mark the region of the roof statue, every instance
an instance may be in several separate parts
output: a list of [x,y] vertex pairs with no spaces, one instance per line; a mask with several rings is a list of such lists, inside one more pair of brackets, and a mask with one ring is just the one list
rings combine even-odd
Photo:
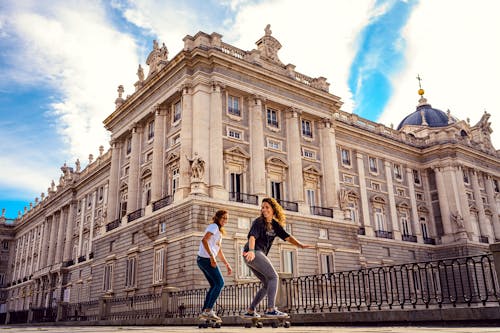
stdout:
[[284,64],[280,60],[277,54],[278,50],[282,47],[278,40],[271,36],[272,32],[270,28],[270,24],[268,24],[265,29],[265,36],[259,39],[256,43],[260,52],[261,58],[277,64],[283,66]]
[[168,62],[168,49],[163,42],[161,49],[158,45],[158,43],[155,39],[153,42],[153,49],[150,53],[147,58],[146,63],[149,67],[148,77],[160,71]]

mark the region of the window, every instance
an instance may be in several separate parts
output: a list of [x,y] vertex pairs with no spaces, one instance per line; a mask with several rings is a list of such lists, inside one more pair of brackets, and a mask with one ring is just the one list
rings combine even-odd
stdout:
[[179,168],[175,168],[172,170],[171,187],[171,194],[174,195],[179,186],[179,182],[180,178]]
[[69,304],[70,300],[71,289],[68,287],[66,288],[64,288],[63,295],[63,300],[64,302],[68,302]]
[[347,206],[350,212],[350,217],[351,221],[356,222],[357,220],[357,208],[356,203],[352,202],[348,202]]
[[133,232],[131,235],[131,244],[135,244],[137,242],[138,236],[138,232],[136,231],[137,232]]
[[112,252],[114,248],[114,246],[115,240],[111,240],[113,241],[110,241],[109,246],[109,252]]
[[349,175],[345,175],[344,174],[343,179],[345,183],[349,183],[352,184],[353,182],[353,177]]
[[0,286],[3,286],[5,282],[5,275],[4,273],[0,273]]
[[385,225],[385,221],[383,213],[383,210],[380,208],[376,208],[374,209],[375,215],[375,219],[377,231],[384,231],[386,230]]
[[418,185],[422,184],[421,183],[421,180],[419,171],[414,169],[413,168],[412,174],[413,172],[414,183]]
[[230,176],[230,195],[231,195],[233,199],[237,199],[237,201],[239,201],[239,197],[242,192],[242,174],[240,173],[231,173]]
[[126,261],[125,283],[125,287],[134,287],[136,283],[136,257],[128,257]]
[[271,181],[271,196],[277,200],[279,200],[278,201],[282,199],[282,184],[281,182],[277,182]]
[[301,122],[302,126],[302,135],[305,137],[311,138],[313,137],[312,132],[312,125],[311,121],[306,120],[302,120]]
[[332,254],[322,253],[321,256],[321,273],[324,274],[329,274],[334,273],[334,267],[333,256]]
[[375,182],[371,182],[371,188],[376,191],[380,191],[380,184]]
[[378,167],[377,158],[371,157],[369,157],[369,168],[370,172],[377,173],[378,171]]
[[400,219],[402,228],[402,232],[403,236],[406,236],[411,235],[409,223],[406,213],[401,213]]
[[429,237],[428,228],[426,221],[426,218],[424,217],[420,217],[420,224],[423,238],[426,239],[430,238]]
[[178,101],[178,102],[174,104],[173,109],[173,118],[172,122],[174,123],[178,122],[181,118],[182,108],[181,101]]
[[303,157],[311,159],[316,159],[315,156],[316,155],[314,151],[306,149],[303,149]]
[[346,166],[351,166],[351,155],[349,150],[345,149],[341,149],[341,156],[342,164]]
[[171,145],[174,146],[180,143],[180,134],[176,134],[178,135],[174,135],[171,139]]
[[151,182],[148,182],[144,184],[144,194],[143,192],[145,202],[144,202],[146,207],[147,206],[151,203]]
[[128,196],[126,192],[122,192],[121,198],[122,198],[120,205],[120,218],[126,215],[127,211],[127,204]]
[[270,139],[268,137],[267,143],[267,147],[273,149],[277,150],[281,150],[281,142],[276,140]]
[[148,123],[148,140],[151,140],[154,136],[154,120]]
[[294,251],[292,250],[285,249],[282,251],[283,267],[283,272],[288,273],[294,274],[295,273],[294,256]]
[[319,228],[319,239],[328,239],[328,230],[324,228]]
[[240,117],[241,115],[239,98],[234,96],[228,95],[228,101],[227,99],[228,107],[228,113],[232,115]]
[[420,201],[424,200],[423,198],[423,194],[419,192],[416,192],[416,199],[418,200],[422,200]]
[[405,196],[405,192],[404,189],[397,188],[399,189],[395,190],[397,191],[397,195],[400,196],[404,197]]
[[[244,257],[241,255],[238,256],[239,264],[239,277],[242,278],[251,278],[253,274],[249,267],[246,265]],[[244,245],[241,245],[239,246],[240,254],[243,253]]]
[[306,194],[307,204],[310,206],[315,206],[315,191],[311,189],[306,189]]
[[267,125],[271,127],[278,128],[279,128],[278,117],[277,111],[269,108],[267,110]]
[[159,248],[161,249],[156,249],[154,255],[154,264],[153,279],[153,283],[158,283],[163,281],[164,273],[165,248]]
[[164,221],[162,222],[160,222],[159,225],[159,233],[161,234],[166,232],[167,223]]
[[403,178],[402,172],[402,168],[400,164],[394,164],[393,166],[394,174],[394,178],[397,180],[402,180]]
[[103,196],[104,188],[102,185],[100,188],[99,186],[98,193],[98,200],[101,201],[103,200]]
[[130,138],[129,137],[126,141],[126,153],[128,156],[131,152],[132,139]]
[[468,200],[474,200],[474,198],[473,193],[469,192],[466,192],[466,193]]
[[493,181],[494,187],[494,191],[498,193],[500,191],[499,184],[498,180],[494,179]]
[[243,136],[243,135],[242,131],[237,130],[229,128],[227,130],[227,136],[234,139],[241,140],[242,140]]
[[2,241],[2,247],[4,250],[8,250],[9,248],[9,242],[7,240],[3,240],[5,241]]
[[112,287],[113,273],[113,264],[106,264],[104,268],[103,287],[103,291],[107,292],[112,291],[113,285]]
[[469,177],[469,171],[465,169],[463,169],[463,180],[465,184],[470,184]]

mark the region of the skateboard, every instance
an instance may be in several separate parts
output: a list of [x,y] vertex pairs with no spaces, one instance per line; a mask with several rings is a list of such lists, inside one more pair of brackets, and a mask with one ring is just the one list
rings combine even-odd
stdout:
[[281,317],[264,317],[264,316],[257,318],[251,317],[239,316],[246,321],[245,324],[245,328],[250,328],[254,326],[258,328],[262,328],[264,326],[265,322],[269,322],[270,326],[274,328],[281,327],[288,328],[292,325],[291,324],[289,320],[291,316]]
[[198,328],[209,328],[207,327],[216,328],[220,328],[222,325],[222,320],[220,319],[208,318],[200,317],[200,322],[198,326]]

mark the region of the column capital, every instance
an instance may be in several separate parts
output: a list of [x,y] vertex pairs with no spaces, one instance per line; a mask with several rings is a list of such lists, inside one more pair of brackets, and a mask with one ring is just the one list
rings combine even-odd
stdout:
[[160,103],[158,103],[153,106],[153,110],[155,117],[156,118],[160,116],[165,116],[167,112],[167,108],[162,104]]
[[191,82],[186,82],[179,87],[178,91],[183,95],[185,95],[191,93],[192,91],[193,86]]
[[211,80],[210,82],[211,88],[213,93],[221,92],[226,86],[221,81],[215,80]]
[[360,152],[355,152],[356,158],[359,159],[363,159],[363,154]]
[[254,100],[252,101],[256,104],[254,105],[261,105],[266,102],[266,98],[264,96],[257,94],[252,94],[250,98],[249,96],[250,101]]
[[292,118],[298,118],[300,114],[301,115],[303,111],[301,109],[294,107],[290,107],[286,109],[285,116],[287,119]]

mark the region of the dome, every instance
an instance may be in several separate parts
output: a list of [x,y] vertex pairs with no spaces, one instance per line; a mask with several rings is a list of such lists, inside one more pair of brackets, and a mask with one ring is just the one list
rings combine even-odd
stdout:
[[431,104],[428,104],[426,99],[422,97],[419,102],[420,102],[415,111],[404,118],[400,123],[397,128],[399,130],[406,125],[419,126],[440,127],[444,127],[456,122],[456,119],[450,115],[438,109],[432,108]]

